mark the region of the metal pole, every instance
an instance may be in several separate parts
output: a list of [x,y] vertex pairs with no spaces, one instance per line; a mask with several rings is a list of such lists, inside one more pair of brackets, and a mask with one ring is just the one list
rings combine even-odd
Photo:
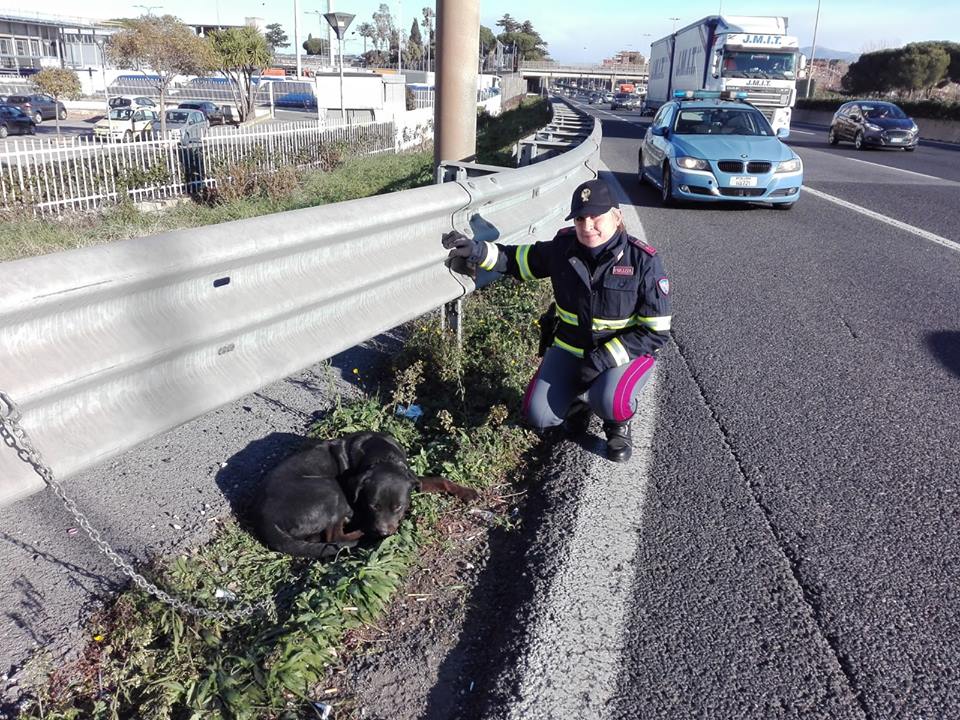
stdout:
[[[332,68],[334,64],[334,48],[333,44],[334,36],[334,32],[332,26],[328,26],[328,54],[330,67]],[[334,4],[334,0],[327,0],[327,12],[330,13],[335,11]]]
[[341,125],[343,126],[347,125],[347,120],[345,112],[344,89],[343,51],[343,41],[338,39],[339,51],[339,70],[340,92],[341,118]]
[[300,78],[302,74],[301,50],[299,17],[300,13],[299,6],[300,8],[299,0],[294,0],[294,29],[295,41],[296,63],[296,73],[298,78]]
[[434,163],[436,169],[442,161],[470,160],[476,154],[476,97],[480,17],[478,0],[437,0],[437,70],[435,100],[435,127],[436,131]]
[[811,48],[811,55],[805,95],[805,98],[809,98],[812,84],[813,82],[814,66],[814,62],[816,47],[819,18],[820,8],[820,0],[818,0],[813,38],[813,42]]

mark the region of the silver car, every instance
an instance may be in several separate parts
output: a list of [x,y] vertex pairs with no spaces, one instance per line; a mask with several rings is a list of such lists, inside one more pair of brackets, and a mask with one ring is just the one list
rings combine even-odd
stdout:
[[[190,109],[171,109],[165,111],[166,130],[170,139],[179,140],[181,145],[187,146],[199,143],[210,126],[209,122],[202,111]],[[161,128],[160,121],[154,123],[153,130],[159,134]]]

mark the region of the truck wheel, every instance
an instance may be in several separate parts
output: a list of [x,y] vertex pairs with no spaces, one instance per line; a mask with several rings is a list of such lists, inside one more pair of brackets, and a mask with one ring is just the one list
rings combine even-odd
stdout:
[[837,145],[839,141],[834,128],[831,127],[828,134],[828,143],[831,145]]
[[672,178],[669,163],[665,163],[663,168],[661,198],[661,205],[664,207],[669,207],[674,204],[674,200],[672,190]]
[[866,149],[863,142],[863,135],[862,131],[858,131],[855,136],[854,141],[854,145],[855,149],[860,150]]

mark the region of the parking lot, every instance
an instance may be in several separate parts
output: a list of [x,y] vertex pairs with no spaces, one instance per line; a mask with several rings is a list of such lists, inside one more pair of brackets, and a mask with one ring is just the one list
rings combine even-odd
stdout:
[[[60,134],[66,136],[88,136],[92,133],[93,125],[103,116],[102,112],[87,110],[70,110],[67,119],[60,121]],[[44,120],[36,129],[36,136],[22,135],[24,136],[11,135],[4,139],[0,139],[0,144],[10,144],[19,140],[27,140],[32,138],[47,139],[57,134],[56,120]]]

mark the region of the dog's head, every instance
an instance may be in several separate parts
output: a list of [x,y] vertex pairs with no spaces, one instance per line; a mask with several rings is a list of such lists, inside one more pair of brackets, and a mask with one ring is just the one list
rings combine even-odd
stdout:
[[383,537],[396,533],[402,520],[410,506],[412,493],[420,488],[420,480],[406,465],[390,462],[383,462],[372,466],[364,471],[358,480],[351,503],[354,509],[354,524],[364,530],[365,534],[375,535]]

